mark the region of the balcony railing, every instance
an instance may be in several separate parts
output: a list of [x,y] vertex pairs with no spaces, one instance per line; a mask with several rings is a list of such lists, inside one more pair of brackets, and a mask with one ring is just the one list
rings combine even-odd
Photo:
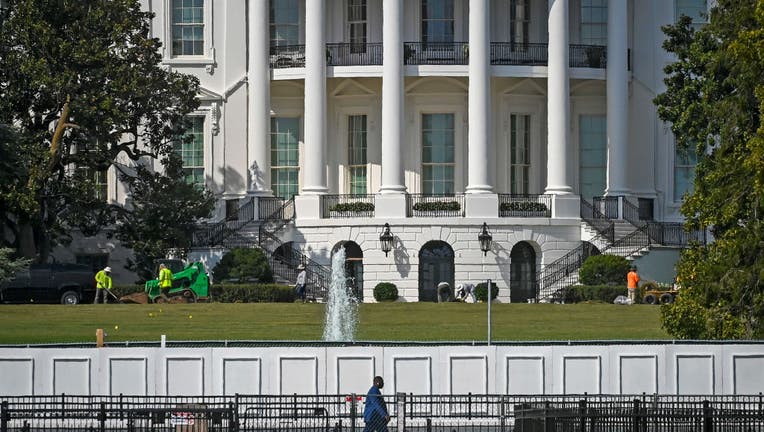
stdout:
[[466,42],[404,42],[404,64],[409,65],[468,65],[469,44]]
[[270,49],[270,64],[271,68],[300,68],[305,66],[305,45],[287,45],[283,46],[272,46]]
[[421,194],[407,194],[407,217],[460,217],[464,216],[464,194],[435,195]]
[[375,203],[375,195],[321,195],[322,207],[322,218],[370,218],[374,217]]
[[548,45],[544,43],[521,43],[493,42],[490,46],[490,57],[492,65],[547,65],[548,61]]
[[363,44],[351,43],[326,43],[327,66],[349,66],[382,65],[383,46],[382,43],[367,43]]
[[[405,65],[467,65],[469,61],[469,42],[405,42],[403,48]],[[548,43],[527,43],[493,42],[490,45],[490,59],[492,65],[537,65],[544,66],[548,64]],[[354,44],[348,43],[327,43],[326,48],[326,66],[349,66],[382,65],[383,55],[383,43]],[[569,66],[576,68],[590,68],[605,69],[607,65],[607,46],[571,44],[569,48]],[[300,68],[305,66],[305,45],[286,45],[270,47],[270,67],[275,69],[282,68]],[[631,70],[630,50],[627,67]]]
[[499,217],[551,217],[551,195],[521,195],[499,194]]

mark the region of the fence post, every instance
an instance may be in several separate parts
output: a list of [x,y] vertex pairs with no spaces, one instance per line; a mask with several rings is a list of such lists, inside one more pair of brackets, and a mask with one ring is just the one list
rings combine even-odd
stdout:
[[101,401],[100,405],[98,419],[99,420],[100,432],[105,432],[106,428],[106,403]]
[[[396,431],[405,431],[406,424],[405,420],[406,414],[406,397],[405,393],[400,392],[396,394]],[[429,419],[428,421],[428,431],[429,429]]]
[[10,413],[8,411],[8,401],[3,401],[0,404],[0,432],[8,432],[8,422],[10,417]]
[[236,432],[239,430],[238,407],[238,393],[237,393],[233,402],[229,402],[229,427],[232,432]]
[[640,417],[640,400],[635,398],[633,401],[633,405],[632,430],[636,432],[639,431]]
[[500,411],[500,432],[505,432],[506,426],[506,421],[505,400],[505,395],[501,395],[500,400]]
[[707,400],[703,400],[703,432],[713,432],[713,409],[710,405],[710,402]]
[[586,432],[586,411],[587,403],[585,399],[579,399],[580,432]]
[[355,431],[356,427],[357,407],[356,402],[357,404],[356,394],[352,392],[351,397],[350,417],[351,427],[351,431]]

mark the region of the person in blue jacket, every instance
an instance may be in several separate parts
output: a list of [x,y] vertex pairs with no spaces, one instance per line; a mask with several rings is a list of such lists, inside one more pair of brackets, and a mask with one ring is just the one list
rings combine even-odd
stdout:
[[364,417],[365,425],[364,432],[371,432],[375,431],[382,432],[388,432],[387,424],[390,419],[385,402],[380,391],[384,385],[384,380],[380,375],[373,378],[373,384],[367,394],[364,411]]

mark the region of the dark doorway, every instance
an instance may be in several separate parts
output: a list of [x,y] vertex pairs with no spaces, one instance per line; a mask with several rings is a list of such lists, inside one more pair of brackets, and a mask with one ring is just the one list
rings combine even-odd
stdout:
[[344,247],[346,255],[345,268],[345,273],[347,280],[347,286],[354,296],[359,302],[363,302],[363,253],[359,245],[352,241],[342,241],[334,246],[332,253],[332,258],[340,247]]
[[536,298],[536,255],[532,246],[526,242],[518,242],[512,249],[511,254],[510,277],[510,301],[513,303],[523,303]]
[[436,240],[425,243],[419,253],[419,301],[427,301],[438,302],[438,292],[437,285],[441,282],[448,282],[452,292],[451,298],[453,298],[454,278],[454,254],[453,250],[449,244],[445,242]]

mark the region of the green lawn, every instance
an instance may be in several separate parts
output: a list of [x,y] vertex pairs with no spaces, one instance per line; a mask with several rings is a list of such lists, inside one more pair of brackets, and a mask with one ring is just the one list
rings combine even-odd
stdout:
[[[96,328],[104,328],[108,336],[106,341],[157,341],[163,333],[169,340],[321,340],[325,305],[269,303],[235,304],[212,303],[208,304],[133,305],[125,304],[65,306],[59,305],[0,305],[0,344],[21,343],[94,342]],[[571,305],[537,304],[493,304],[493,341],[597,340],[620,339],[669,339],[659,324],[659,307],[644,305],[575,304]],[[361,305],[357,339],[369,341],[484,341],[486,337],[486,304],[385,303]]]

